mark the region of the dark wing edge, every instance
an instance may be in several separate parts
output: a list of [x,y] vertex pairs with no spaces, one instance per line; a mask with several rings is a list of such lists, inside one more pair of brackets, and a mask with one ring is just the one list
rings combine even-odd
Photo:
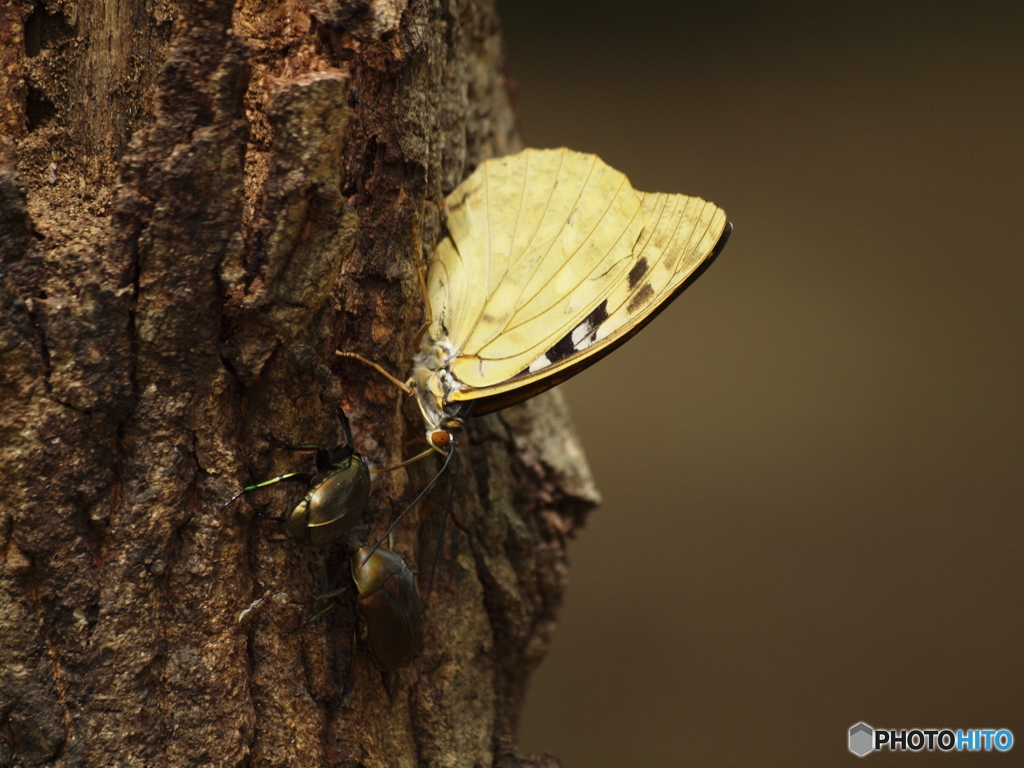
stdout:
[[656,317],[707,270],[724,248],[732,233],[733,227],[732,222],[728,222],[711,252],[698,266],[676,289],[641,320],[612,343],[589,355],[584,355],[576,362],[545,377],[540,378],[529,384],[487,397],[471,400],[475,405],[472,411],[474,417],[497,411],[516,404],[539,394],[569,379],[602,359],[630,339]]

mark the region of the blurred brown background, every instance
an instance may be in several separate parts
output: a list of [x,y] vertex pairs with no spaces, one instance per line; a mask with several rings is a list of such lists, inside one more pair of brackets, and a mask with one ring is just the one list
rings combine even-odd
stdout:
[[564,386],[605,502],[571,549],[573,581],[553,652],[535,677],[521,731],[524,749],[557,753],[567,768],[659,766],[826,766],[858,763],[846,748],[847,728],[861,720],[877,727],[1011,728],[1018,742],[1010,753],[869,755],[870,764],[1024,765],[1024,570],[1022,382],[1024,246],[1024,3],[684,3],[499,1],[523,137],[528,145],[595,151],[644,190],[698,193],[724,206],[737,229],[718,263],[650,327],[612,356]]

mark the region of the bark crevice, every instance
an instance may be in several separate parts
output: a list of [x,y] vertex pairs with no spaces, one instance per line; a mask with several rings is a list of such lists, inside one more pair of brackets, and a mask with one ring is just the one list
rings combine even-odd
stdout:
[[[340,545],[320,552],[299,546],[255,513],[290,509],[301,489],[274,485],[221,508],[238,488],[301,465],[270,442],[339,443],[338,405],[350,416],[356,446],[375,467],[396,464],[423,430],[416,406],[366,367],[333,357],[336,346],[360,352],[404,377],[423,310],[415,268],[417,248],[431,248],[442,228],[438,203],[480,160],[520,148],[503,78],[498,20],[484,0],[276,3],[194,0],[178,5],[119,0],[116,6],[7,4],[0,16],[0,461],[0,764],[71,766],[247,765],[544,765],[516,755],[515,730],[528,676],[546,650],[566,581],[565,542],[597,499],[557,395],[472,425],[426,621],[424,651],[409,668],[383,673],[371,660],[350,594],[323,618],[294,633],[306,613],[292,603],[347,584],[347,558]],[[357,536],[374,542],[437,469],[429,460],[377,480]],[[426,577],[447,493],[434,490],[398,526],[396,549]]]

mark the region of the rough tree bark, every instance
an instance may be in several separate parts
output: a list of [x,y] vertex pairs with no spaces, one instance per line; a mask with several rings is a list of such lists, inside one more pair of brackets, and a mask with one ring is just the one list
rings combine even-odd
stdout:
[[[565,540],[597,498],[558,397],[547,397],[473,424],[426,619],[424,651],[408,669],[382,673],[369,658],[350,596],[322,619],[291,635],[309,609],[292,604],[348,582],[342,547],[314,550],[286,540],[255,512],[280,513],[302,492],[282,484],[220,509],[240,485],[308,465],[268,441],[338,443],[338,403],[350,414],[357,446],[376,467],[396,463],[423,429],[416,407],[370,370],[332,358],[336,345],[363,354],[404,375],[423,312],[414,268],[417,237],[429,249],[440,228],[437,202],[483,158],[518,147],[504,78],[497,16],[488,0],[62,0],[0,0],[0,598],[0,766],[380,766],[482,766],[549,762],[517,756],[514,737],[527,679],[547,649],[566,579]],[[432,460],[377,481],[360,535],[372,541],[437,467]],[[397,549],[424,572],[437,536],[444,483],[398,527]],[[276,597],[239,621],[240,611],[268,590]]]

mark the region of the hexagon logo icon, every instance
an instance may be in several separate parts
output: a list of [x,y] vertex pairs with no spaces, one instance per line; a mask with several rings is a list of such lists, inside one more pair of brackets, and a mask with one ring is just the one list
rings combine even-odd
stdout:
[[849,751],[858,756],[862,757],[873,751],[873,729],[865,723],[861,722],[849,728],[849,741],[848,745]]

